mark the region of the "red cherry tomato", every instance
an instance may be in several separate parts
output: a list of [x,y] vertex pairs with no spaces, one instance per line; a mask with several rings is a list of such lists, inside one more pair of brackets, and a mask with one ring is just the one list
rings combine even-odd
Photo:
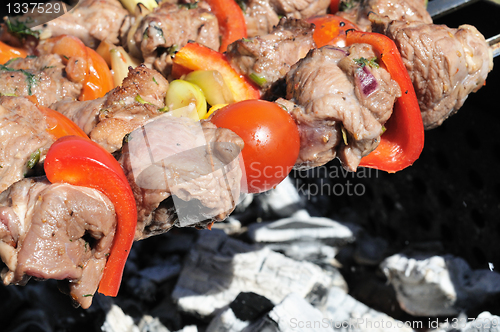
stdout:
[[252,193],[258,193],[271,189],[281,182],[290,172],[297,159],[300,147],[300,140],[298,128],[291,116],[277,104],[261,100],[248,100],[232,104],[215,112],[211,120],[216,126],[230,129],[242,138],[245,144],[242,154],[246,174],[247,192]]
[[352,29],[359,30],[359,28],[353,23],[337,15],[328,15],[317,16],[307,19],[307,22],[315,24],[316,27],[313,34],[313,38],[318,48],[327,45],[332,45],[340,47],[346,46],[346,31]]

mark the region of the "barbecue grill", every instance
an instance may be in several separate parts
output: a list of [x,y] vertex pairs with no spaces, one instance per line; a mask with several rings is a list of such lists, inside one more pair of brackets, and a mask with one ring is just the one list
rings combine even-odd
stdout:
[[[322,193],[304,189],[300,190],[311,214],[325,216],[341,221],[361,225],[371,236],[384,238],[390,245],[388,254],[406,250],[429,251],[439,254],[448,253],[465,258],[472,268],[497,270],[500,266],[497,242],[500,237],[500,170],[496,166],[500,161],[500,139],[495,137],[500,131],[500,107],[495,99],[500,90],[500,61],[497,56],[494,69],[489,75],[485,86],[471,95],[458,113],[447,120],[439,127],[426,132],[426,142],[421,156],[413,166],[394,174],[371,170],[362,171],[358,174],[344,172],[336,159],[318,170],[296,171],[291,173],[292,182],[299,188],[309,188],[308,183],[324,189]],[[481,0],[435,19],[435,23],[456,27],[466,23],[476,26],[487,38],[500,33],[500,5],[491,1]],[[71,313],[69,309],[58,309],[69,326],[76,326],[75,322],[81,322],[86,319],[103,319],[100,312],[79,310]],[[8,292],[0,285],[0,326],[7,326],[13,312],[4,300]],[[172,240],[177,235],[191,237],[193,230],[175,230],[165,238]],[[500,307],[498,303],[489,303],[487,308],[477,308],[478,313],[483,309],[499,315]],[[141,251],[154,250],[156,239],[145,240],[141,247]],[[378,310],[387,310],[387,306],[369,298],[362,299]],[[393,316],[408,318],[398,310],[393,310]],[[347,281],[351,282],[357,277],[347,271]],[[26,288],[16,288],[16,292],[25,292]],[[68,303],[61,300],[61,308]],[[441,0],[432,0],[431,5]],[[258,216],[258,212],[254,212],[251,216]]]
[[[464,257],[476,268],[488,268],[488,262],[500,267],[500,256],[497,249],[497,240],[500,235],[500,224],[498,220],[500,209],[500,174],[496,164],[500,159],[500,140],[494,136],[500,131],[500,108],[494,97],[500,90],[499,61],[496,57],[494,69],[488,77],[486,85],[476,93],[472,93],[462,108],[439,127],[425,132],[426,142],[421,156],[413,166],[394,174],[372,171],[366,178],[347,176],[332,180],[363,184],[367,191],[363,196],[335,195],[328,196],[329,204],[325,204],[321,212],[341,220],[359,223],[370,232],[384,237],[401,248],[416,242],[441,241],[448,252]],[[446,24],[454,28],[465,23],[474,25],[487,37],[497,34],[500,29],[500,5],[487,1],[481,1],[435,20],[435,24]],[[306,174],[296,173],[297,178],[311,178]],[[340,167],[335,160],[330,166]]]

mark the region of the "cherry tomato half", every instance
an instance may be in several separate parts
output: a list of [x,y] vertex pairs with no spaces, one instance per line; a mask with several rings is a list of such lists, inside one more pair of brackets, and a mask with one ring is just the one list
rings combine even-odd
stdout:
[[313,34],[313,38],[318,48],[327,45],[332,45],[340,47],[346,46],[346,31],[352,29],[359,30],[359,28],[353,23],[337,15],[323,15],[309,18],[307,22],[315,24],[316,27]]
[[300,147],[300,140],[298,128],[293,119],[285,110],[275,103],[261,100],[247,100],[229,105],[216,111],[211,119],[214,124],[219,127],[230,129],[242,138],[245,144],[242,154],[246,175],[247,193],[258,193],[271,189],[281,182],[288,175],[296,161]]

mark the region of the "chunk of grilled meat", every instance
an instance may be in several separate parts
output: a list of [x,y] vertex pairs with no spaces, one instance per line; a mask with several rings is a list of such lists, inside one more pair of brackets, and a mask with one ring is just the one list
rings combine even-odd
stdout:
[[7,267],[1,274],[4,284],[24,284],[31,278],[64,280],[69,281],[68,286],[71,297],[84,308],[88,308],[92,302],[92,296],[96,292],[112,244],[116,226],[115,210],[108,198],[97,190],[65,184],[51,184],[43,178],[21,180],[0,194],[0,256]]
[[267,91],[274,83],[283,78],[290,69],[292,65],[302,58],[306,56],[309,50],[316,46],[312,37],[314,29],[313,25],[301,20],[282,18],[278,25],[268,34],[247,39],[241,39],[229,45],[227,52],[227,56],[233,68],[237,69],[241,73],[251,78],[258,82],[260,87],[263,92]]
[[487,76],[493,67],[493,59],[492,52],[481,33],[475,27],[468,25],[463,25],[456,29],[450,28],[444,25],[437,25],[415,22],[391,21],[385,18],[380,18],[372,15],[375,30],[384,33],[389,37],[394,40],[400,52],[413,84],[419,103],[425,128],[430,129],[439,126],[462,106],[470,93],[476,91],[484,85]]
[[[66,34],[76,36],[87,46],[95,49],[101,41],[107,40],[114,44],[118,44],[118,33],[121,25],[128,12],[122,5],[119,0],[80,0],[77,6],[67,13],[59,17],[33,28],[39,32],[43,38],[55,37]],[[35,14],[27,14],[24,18],[37,21],[37,15],[35,11]]]
[[[155,10],[142,18],[133,37],[135,44],[146,64],[151,67],[152,66],[166,76],[170,74],[172,62],[171,58],[176,51],[188,43],[188,41],[194,41],[217,51],[220,45],[219,38],[219,28],[217,19],[205,2],[197,2],[195,8],[162,2]],[[128,35],[128,30],[123,32]]]
[[165,106],[165,97],[169,82],[158,72],[141,65],[134,69],[130,69],[129,74],[124,80],[122,85],[112,90],[104,97],[95,100],[79,102],[67,100],[56,103],[52,107],[72,120],[93,140],[111,152],[115,152],[121,148],[124,136],[151,118],[161,115]]
[[275,26],[279,23],[281,17],[300,19],[304,20],[313,16],[326,14],[330,1],[326,0],[306,0],[302,1],[286,0],[244,0],[244,11],[248,37],[263,36],[271,32]]
[[337,156],[347,170],[355,171],[362,157],[374,150],[378,145],[383,129],[383,125],[391,115],[395,99],[401,95],[399,87],[386,70],[377,66],[371,66],[367,63],[363,64],[362,59],[372,59],[376,57],[370,45],[363,44],[355,44],[345,50],[330,46],[312,50],[306,57],[295,64],[286,76],[288,101],[279,98],[276,102],[284,105],[292,115],[298,125],[301,138],[301,148],[295,168],[308,168],[323,165]]
[[5,190],[14,183],[22,179],[25,175],[30,173],[37,163],[37,161],[43,161],[50,146],[55,140],[46,132],[47,126],[44,116],[35,105],[25,98],[19,97],[5,97],[0,97],[0,192]]
[[82,87],[81,83],[77,83],[68,79],[65,70],[66,66],[63,64],[60,56],[55,54],[45,54],[37,57],[17,58],[10,61],[4,65],[0,65],[0,94],[10,96],[19,96],[17,97],[36,95],[38,101],[41,105],[49,107],[52,104],[62,99],[67,98],[74,100],[80,95]]
[[390,20],[395,20],[409,22],[423,22],[429,24],[433,22],[431,17],[426,9],[426,1],[422,0],[365,0],[360,2],[350,1],[351,7],[337,13],[337,15],[341,16],[350,21],[357,24],[359,28],[365,31],[371,31],[371,23],[368,17],[370,13],[374,13],[382,17],[386,17]]

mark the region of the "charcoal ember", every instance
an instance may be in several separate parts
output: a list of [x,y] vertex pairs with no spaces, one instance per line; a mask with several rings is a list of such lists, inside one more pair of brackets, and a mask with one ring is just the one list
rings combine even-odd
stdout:
[[309,303],[301,296],[295,293],[291,293],[284,298],[282,302],[277,305],[264,317],[260,320],[244,329],[242,332],[307,332],[324,332],[331,331],[321,312]]
[[249,226],[248,234],[251,240],[255,242],[285,242],[294,241],[302,239],[310,239],[319,240],[331,245],[343,245],[355,241],[356,235],[359,228],[353,225],[347,225],[325,217],[312,217],[306,210],[301,209],[289,217],[272,222],[256,223]]
[[304,202],[299,195],[297,189],[291,179],[287,177],[273,189],[256,196],[256,200],[260,203],[264,211],[272,215],[279,217],[287,217],[289,216],[304,206]]
[[4,325],[4,322],[9,322],[18,309],[22,306],[24,302],[24,298],[23,294],[18,287],[10,286],[6,286],[0,283],[0,324]]
[[319,283],[326,288],[336,285],[345,285],[345,281],[340,274],[334,275],[309,262],[299,262],[265,248],[260,248],[229,237],[223,231],[201,231],[199,239],[184,261],[183,269],[180,275],[172,296],[177,302],[181,310],[202,316],[208,316],[232,302],[240,292],[253,292],[266,297],[274,303],[279,303],[290,293],[295,292],[304,297]]
[[250,321],[254,320],[258,317],[270,310],[274,307],[273,303],[265,297],[255,293],[251,292],[241,292],[229,306],[234,313],[237,318],[244,321]]
[[380,266],[382,270],[396,291],[397,298],[402,309],[415,316],[452,316],[464,311],[476,308],[500,294],[500,274],[487,269],[472,270],[467,262],[461,258],[449,255],[440,256],[424,255],[407,256],[403,254],[396,254],[384,260]]
[[275,306],[268,298],[252,292],[241,292],[231,304],[219,311],[211,321],[206,330],[206,332],[239,332],[243,330],[253,322],[267,314]]
[[181,267],[180,256],[174,255],[161,260],[160,260],[153,266],[148,267],[139,271],[139,275],[144,278],[148,279],[156,283],[156,284],[160,284],[178,275],[181,271]]
[[172,299],[170,295],[175,285],[173,282],[171,284],[170,282],[163,285],[159,290],[157,297],[158,302],[154,306],[154,307],[148,310],[148,314],[155,318],[159,319],[163,325],[165,325],[169,330],[174,331],[180,330],[186,323],[183,320],[182,313],[179,311],[177,306]]
[[155,251],[163,255],[174,253],[185,253],[189,251],[196,240],[197,235],[194,231],[188,232],[185,231],[181,232],[176,232],[176,229],[157,237],[155,237],[153,241],[148,241],[149,247],[149,250],[153,247]]
[[355,245],[355,249],[353,257],[356,262],[361,265],[375,266],[381,263],[383,259],[387,257],[387,253],[389,245],[385,239],[380,237],[372,236],[366,232],[360,232],[357,240]]
[[29,332],[33,331],[42,332],[49,332],[54,331],[49,321],[49,317],[47,317],[47,313],[41,309],[30,309],[22,312],[22,315],[18,316],[16,320],[12,322],[10,332]]
[[373,309],[358,301],[348,294],[342,289],[333,286],[329,291],[327,298],[326,305],[321,309],[330,328],[336,331],[382,332],[389,331],[401,331],[399,332],[413,331],[408,325],[389,316]]
[[133,294],[137,298],[141,300],[148,301],[153,301],[155,297],[157,289],[157,285],[150,279],[136,276],[134,277],[130,277],[126,282],[127,290]]

